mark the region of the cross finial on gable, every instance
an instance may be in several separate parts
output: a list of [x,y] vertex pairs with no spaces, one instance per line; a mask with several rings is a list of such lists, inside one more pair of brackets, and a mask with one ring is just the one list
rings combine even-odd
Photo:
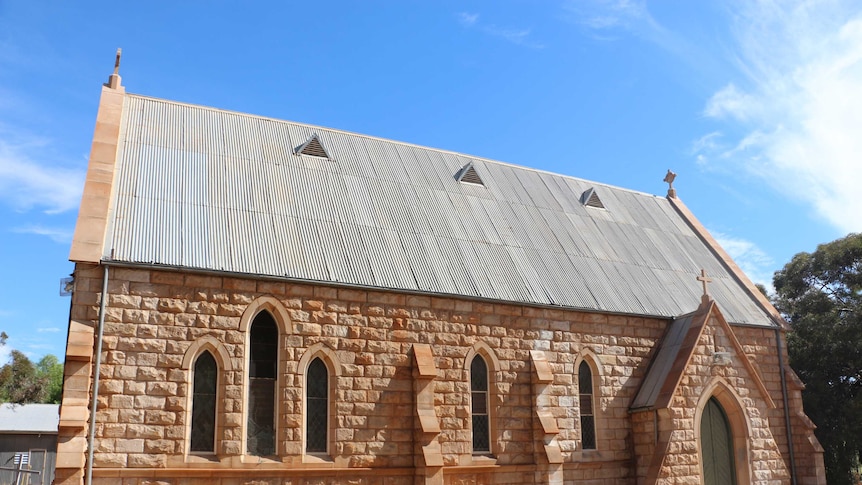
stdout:
[[109,76],[109,80],[106,84],[109,88],[116,89],[121,89],[121,78],[119,74],[119,70],[122,51],[122,49],[118,47],[116,54],[115,63],[113,73]]
[[698,281],[702,282],[703,288],[703,294],[702,298],[704,302],[709,302],[710,298],[707,287],[708,283],[712,282],[713,280],[707,276],[705,269],[701,269],[701,275],[696,278]]
[[670,170],[668,170],[666,175],[663,181],[669,184],[669,188],[668,191],[667,196],[672,198],[676,198],[676,192],[672,185],[674,180],[675,180],[676,174]]
[[120,62],[122,53],[122,49],[118,47],[116,54],[115,64],[113,73],[118,76],[119,72]]

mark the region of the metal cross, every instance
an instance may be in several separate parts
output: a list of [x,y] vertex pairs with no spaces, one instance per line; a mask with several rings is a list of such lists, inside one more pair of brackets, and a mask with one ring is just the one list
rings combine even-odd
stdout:
[[704,268],[701,271],[701,275],[696,278],[697,280],[702,282],[703,288],[703,295],[704,297],[708,297],[708,295],[707,284],[713,281],[711,278],[707,277],[707,274]]

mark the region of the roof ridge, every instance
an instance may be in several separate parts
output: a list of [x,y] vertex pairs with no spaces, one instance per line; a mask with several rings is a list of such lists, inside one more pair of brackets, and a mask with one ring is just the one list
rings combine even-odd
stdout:
[[405,146],[463,157],[471,160],[486,163],[496,164],[513,168],[562,177],[590,184],[594,184],[617,190],[658,199],[665,200],[667,197],[600,182],[548,170],[539,169],[527,166],[444,149],[386,138],[335,128],[261,115],[247,113],[192,103],[171,100],[150,96],[125,92],[125,96],[133,97],[184,106],[232,114],[247,117],[297,125],[308,128],[322,130]]

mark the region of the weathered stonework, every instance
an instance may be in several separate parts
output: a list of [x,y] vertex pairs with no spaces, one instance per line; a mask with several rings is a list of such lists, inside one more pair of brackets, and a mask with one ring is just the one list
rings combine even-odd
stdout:
[[[722,326],[707,324],[666,417],[648,412],[630,414],[629,407],[669,321],[445,298],[144,269],[110,267],[94,452],[94,483],[160,483],[283,484],[352,483],[365,484],[644,483],[653,465],[659,483],[700,483],[696,415],[713,388],[737,400],[739,407],[725,406],[732,417],[737,412],[748,428],[746,467],[754,484],[791,483],[773,330],[737,327],[733,330],[778,407],[770,409],[737,355],[728,366],[710,365],[712,349],[726,340]],[[244,436],[248,326],[257,311],[270,311],[280,327],[276,456],[265,458],[244,455]],[[312,354],[324,353],[336,367],[331,455],[323,460],[302,454],[303,366]],[[188,453],[191,360],[204,348],[211,350],[220,366],[216,454],[212,455]],[[469,383],[465,360],[477,352],[489,354],[492,406],[492,458],[471,454]],[[103,267],[78,264],[71,325],[93,329],[97,326]],[[594,366],[599,389],[596,405],[597,450],[580,449],[577,367],[584,358]],[[68,365],[63,408],[86,405],[81,382],[90,382],[94,359],[89,355],[85,363]],[[86,415],[61,433],[60,450],[82,457],[86,447]],[[57,483],[81,483],[81,458],[58,465]],[[661,464],[649,463],[656,449],[656,424],[670,428],[669,450]],[[431,351],[436,375],[419,376],[413,348]],[[419,419],[417,403],[431,401],[439,429]],[[426,465],[422,449],[430,443],[442,461]],[[802,415],[797,388],[791,401],[794,416]],[[535,358],[551,374],[534,375]],[[799,456],[811,444],[794,437]]]

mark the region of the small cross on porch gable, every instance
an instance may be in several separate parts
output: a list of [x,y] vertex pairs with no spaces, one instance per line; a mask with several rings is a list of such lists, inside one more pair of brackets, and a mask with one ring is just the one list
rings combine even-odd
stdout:
[[712,282],[713,280],[707,276],[705,269],[701,269],[701,274],[696,279],[701,282],[703,286],[703,291],[702,300],[705,304],[711,299],[708,292],[708,283]]

